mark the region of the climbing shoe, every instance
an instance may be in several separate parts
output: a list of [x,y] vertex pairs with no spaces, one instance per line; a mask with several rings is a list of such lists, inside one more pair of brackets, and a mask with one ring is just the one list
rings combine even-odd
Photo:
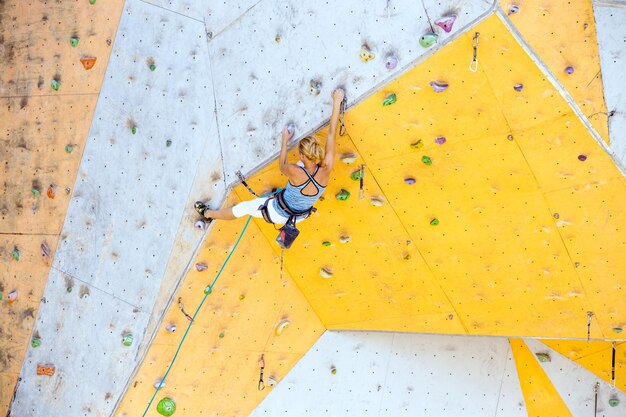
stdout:
[[203,203],[199,201],[196,201],[194,205],[195,210],[206,220],[212,220],[211,218],[207,218],[204,214],[207,209],[209,209],[209,207]]

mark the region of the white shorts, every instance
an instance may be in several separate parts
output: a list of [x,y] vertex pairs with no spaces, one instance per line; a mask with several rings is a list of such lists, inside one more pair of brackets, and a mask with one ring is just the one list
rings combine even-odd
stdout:
[[[259,208],[271,197],[261,197],[253,200],[242,202],[232,207],[233,215],[238,218],[248,215],[257,218],[263,218],[262,214]],[[268,203],[267,208],[270,219],[277,224],[285,224],[288,219],[277,212],[273,201]],[[304,219],[305,217],[298,216],[296,219],[296,223]]]

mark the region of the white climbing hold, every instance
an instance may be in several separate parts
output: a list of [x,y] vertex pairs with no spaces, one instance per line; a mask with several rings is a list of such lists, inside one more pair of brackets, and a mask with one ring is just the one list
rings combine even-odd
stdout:
[[355,154],[351,153],[346,153],[348,154],[343,154],[340,158],[341,161],[346,164],[350,164],[354,163],[357,159],[357,157]]
[[198,229],[203,231],[206,230],[206,224],[204,221],[200,220],[195,222],[194,227]]
[[343,244],[351,242],[352,238],[349,236],[344,236],[346,235],[339,237],[339,242]]
[[160,380],[155,381],[154,385],[153,385],[155,389],[164,388],[166,385],[166,383],[161,380],[163,379],[158,379]]
[[267,380],[267,385],[271,387],[275,386],[277,383],[276,379],[272,376],[269,376]]
[[371,198],[370,199],[370,203],[371,205],[376,207],[380,207],[384,205],[384,201],[379,197],[373,197]]
[[326,268],[321,268],[320,271],[320,276],[323,278],[328,279],[333,277],[333,273],[330,269]]
[[275,334],[278,336],[280,336],[289,326],[291,324],[289,320],[287,319],[283,319],[276,325],[275,330]]
[[396,68],[398,64],[398,59],[395,55],[391,54],[388,54],[385,60],[385,66],[388,70],[392,70]]

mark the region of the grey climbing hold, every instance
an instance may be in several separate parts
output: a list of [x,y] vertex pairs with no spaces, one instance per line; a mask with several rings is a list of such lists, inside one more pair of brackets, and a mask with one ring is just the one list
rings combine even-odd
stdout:
[[518,5],[511,5],[507,13],[509,15],[515,14],[519,12],[519,10],[520,10]]
[[435,138],[435,143],[438,145],[442,145],[446,142],[446,138],[442,136],[439,136]]
[[172,141],[171,139],[167,139],[166,142],[166,147],[170,147],[172,145]]
[[574,72],[574,68],[571,66],[569,66],[565,68],[564,72],[569,75],[573,74]]
[[438,35],[434,33],[429,33],[420,37],[419,42],[421,46],[425,48],[429,48],[436,43],[438,39]]
[[444,91],[448,88],[448,84],[444,82],[432,81],[429,84],[434,91],[438,93],[440,93]]
[[46,242],[42,242],[41,247],[41,249],[42,257],[47,258],[49,258],[51,254],[51,251]]
[[195,266],[196,270],[199,272],[205,271],[208,267],[205,263],[196,263]]
[[521,92],[523,90],[524,86],[523,84],[519,83],[517,84],[515,84],[514,87],[513,87],[516,92]]
[[440,27],[447,33],[451,32],[454,23],[457,17],[456,15],[450,15],[448,16],[444,16],[439,19],[435,21],[435,25],[439,26]]
[[411,177],[408,177],[404,179],[404,182],[408,185],[412,185],[416,183],[416,181],[415,179]]
[[320,94],[321,88],[321,84],[319,81],[315,80],[311,80],[310,83],[310,87],[309,91],[311,95],[316,96]]
[[395,55],[391,54],[388,54],[385,60],[385,66],[388,70],[392,70],[396,68],[398,64],[398,59]]

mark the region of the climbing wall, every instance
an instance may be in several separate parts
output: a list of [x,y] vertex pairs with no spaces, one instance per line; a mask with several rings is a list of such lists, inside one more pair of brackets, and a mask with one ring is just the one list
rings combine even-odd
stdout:
[[624,132],[626,132],[626,96],[623,86],[623,69],[626,64],[626,57],[624,51],[624,45],[626,41],[626,29],[623,24],[626,17],[626,4],[622,1],[608,1],[594,0],[593,4],[594,14],[597,24],[597,32],[604,89],[608,114],[609,133],[611,140],[611,148],[615,153],[617,159],[626,167],[626,141]]
[[[86,0],[71,6],[58,3],[10,1],[0,1],[0,121],[0,158],[3,166],[0,193],[0,350],[0,414],[6,416],[28,344],[43,345],[36,349],[50,349],[50,338],[43,342],[40,331],[33,328],[65,215],[73,189],[78,167],[110,53],[123,2],[118,0],[106,2],[108,6],[92,5]],[[85,58],[96,58],[96,65],[87,71],[81,61]],[[57,91],[52,87],[59,83]]]
[[[323,326],[287,273],[280,275],[279,260],[256,225],[252,223],[245,229],[240,243],[236,246],[237,239],[245,225],[246,218],[233,222],[216,224],[194,261],[194,268],[189,272],[176,296],[176,301],[166,314],[156,337],[117,414],[128,417],[138,415],[157,416],[156,406],[164,397],[176,401],[178,413],[185,415],[247,415],[284,376],[321,335]],[[258,390],[260,372],[259,359],[264,356],[264,390]],[[155,393],[180,345],[180,350],[163,386]],[[184,333],[190,324],[180,307],[179,302],[186,313],[192,316],[198,310],[189,332]],[[213,283],[212,290],[200,308],[207,286]],[[227,265],[218,277],[217,273],[223,264]]]
[[[206,157],[205,148],[219,148],[214,130],[212,84],[202,71],[210,71],[204,24],[138,1],[128,1],[125,5],[104,82],[86,140],[76,182],[66,200],[69,204],[48,282],[33,329],[41,338],[41,346],[29,348],[21,372],[21,378],[11,410],[15,416],[25,411],[31,416],[57,414],[88,415],[110,415],[138,361],[139,349],[168,264],[180,277],[194,247],[174,246],[176,235],[191,236],[198,243],[203,233],[194,228],[190,217],[179,230],[201,155]],[[54,375],[36,375],[39,364],[55,368]],[[213,151],[202,163],[217,165],[219,153]],[[177,249],[188,253],[187,258],[168,262]],[[223,187],[222,175],[217,175],[212,182]],[[205,194],[218,186],[205,184]],[[98,378],[85,378],[85,369]],[[99,2],[94,7],[110,7]],[[61,187],[57,194],[65,195]]]
[[[624,184],[612,160],[504,26],[499,16],[491,17],[346,113],[347,135],[339,139],[339,154],[354,154],[347,164],[339,163],[323,201],[318,204],[319,213],[301,226],[302,238],[287,254],[286,266],[328,328],[587,338],[587,312],[592,310],[591,338],[618,337],[611,329],[623,327],[623,303],[612,289],[624,284],[623,234]],[[275,165],[257,174],[256,188],[267,189],[283,183]],[[365,164],[365,199],[357,199],[359,184],[349,176]],[[479,31],[478,72],[467,70],[472,56],[472,37]],[[346,202],[334,198],[342,188],[352,193]],[[383,107],[383,102],[394,93],[397,102]],[[270,240],[276,232],[259,222]],[[322,269],[333,272],[331,278],[319,274]],[[458,103],[472,103],[472,111]],[[512,87],[523,83],[520,92]]]
[[250,415],[254,417],[281,415],[350,416],[487,416],[528,416],[511,350],[507,339],[394,333],[338,332],[329,331],[325,333],[289,374]]

